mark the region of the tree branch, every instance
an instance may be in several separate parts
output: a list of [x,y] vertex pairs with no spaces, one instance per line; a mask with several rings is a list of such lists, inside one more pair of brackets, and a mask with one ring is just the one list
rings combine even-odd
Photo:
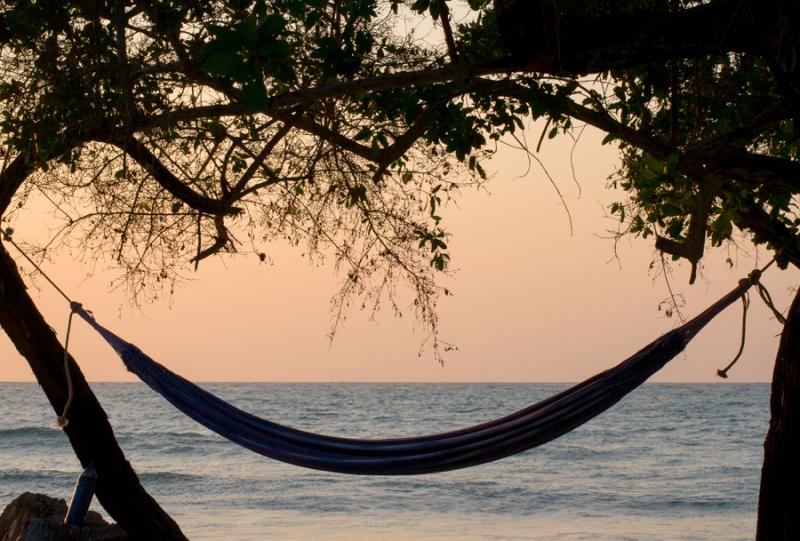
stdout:
[[766,130],[775,127],[783,120],[787,119],[791,111],[782,103],[777,103],[765,109],[756,115],[742,122],[740,127],[718,135],[709,139],[689,145],[684,151],[685,155],[691,158],[700,158],[712,155],[718,155],[745,148],[753,143],[754,139]]
[[289,132],[292,127],[290,123],[285,122],[264,146],[257,156],[254,157],[252,162],[248,168],[242,175],[234,187],[230,191],[226,198],[231,201],[236,200],[257,171],[261,167],[265,160],[275,147]]
[[800,269],[800,247],[796,233],[783,224],[775,220],[765,211],[759,207],[755,207],[746,211],[740,211],[734,217],[734,224],[742,230],[750,230],[754,236],[754,242],[759,243],[766,242],[775,251],[778,264],[781,268],[785,268],[789,262]]
[[718,175],[723,175],[744,182],[764,186],[774,186],[793,193],[800,193],[800,163],[792,160],[763,155],[743,152],[710,159],[708,170]]
[[633,13],[618,12],[603,16],[577,16],[568,12],[564,15],[542,0],[494,0],[502,39],[516,63],[528,70],[556,74],[582,74],[627,68],[674,59],[737,51],[764,54],[769,50],[770,39],[778,35],[780,23],[786,3],[778,0],[761,0],[757,2],[742,0],[714,0],[709,3],[672,13],[665,10]]
[[[230,236],[224,222],[224,218],[221,214],[214,217],[214,223],[216,230],[216,234],[215,239],[211,246],[200,250],[198,245],[198,254],[191,260],[195,265],[195,270],[197,270],[200,261],[219,252],[232,242],[231,241]],[[197,220],[201,220],[199,216]]]
[[275,118],[318,137],[331,145],[339,147],[365,159],[372,162],[378,162],[380,159],[380,152],[370,147],[360,144],[337,132],[319,124],[308,118],[298,115],[294,115],[287,111],[279,111],[270,115]]
[[0,173],[0,216],[6,212],[15,194],[25,180],[37,167],[21,153]]
[[380,156],[378,168],[373,176],[373,180],[377,181],[383,176],[390,165],[404,155],[418,139],[424,135],[430,124],[433,114],[432,108],[428,108],[423,113],[420,118],[401,135],[396,139],[394,143],[382,151]]
[[437,0],[437,4],[439,11],[440,19],[445,37],[446,45],[447,43],[448,52],[452,62],[455,64],[459,63],[459,58],[457,49],[449,19],[449,8],[447,7],[446,0]]
[[350,81],[342,81],[285,93],[269,97],[264,107],[256,108],[240,102],[184,108],[160,114],[139,117],[134,124],[136,130],[141,131],[162,127],[173,126],[177,123],[211,117],[240,116],[261,113],[273,115],[295,106],[309,104],[327,98],[339,98],[350,95],[359,95],[374,91],[406,87],[414,87],[446,82],[466,81],[479,76],[508,73],[516,70],[503,62],[488,62],[474,66],[450,65],[445,67],[394,73]]
[[697,264],[703,256],[704,251],[708,220],[713,202],[722,187],[723,179],[717,176],[708,176],[700,185],[700,189],[695,199],[694,205],[690,215],[690,221],[686,239],[681,243],[660,236],[656,237],[656,248],[661,251],[687,259],[691,264],[691,273],[689,283],[693,284],[696,278]]
[[226,201],[208,197],[193,190],[187,186],[177,177],[143,144],[132,136],[120,136],[99,141],[114,145],[126,153],[144,169],[166,190],[176,198],[196,210],[213,215],[229,215],[238,214],[241,210],[232,206]]

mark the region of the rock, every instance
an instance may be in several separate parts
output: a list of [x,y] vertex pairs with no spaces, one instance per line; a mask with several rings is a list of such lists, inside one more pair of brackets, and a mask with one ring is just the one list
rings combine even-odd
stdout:
[[53,498],[42,494],[24,493],[9,504],[0,516],[0,541],[129,541],[129,537],[119,526],[108,524],[98,512],[88,511],[83,527],[67,526],[63,522],[67,507],[65,500]]

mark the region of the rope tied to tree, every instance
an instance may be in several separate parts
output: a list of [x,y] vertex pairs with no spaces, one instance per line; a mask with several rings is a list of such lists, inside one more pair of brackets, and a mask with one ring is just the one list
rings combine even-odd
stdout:
[[67,399],[60,415],[56,416],[56,425],[62,428],[66,428],[69,424],[69,420],[67,415],[73,401],[74,393],[70,364],[70,357],[68,349],[73,317],[77,310],[82,309],[82,305],[69,297],[13,239],[14,228],[8,227],[2,231],[3,241],[12,244],[47,282],[63,297],[69,302],[70,310],[65,337],[63,360],[65,375],[67,386]]
[[41,268],[13,239],[12,236],[14,232],[13,228],[7,227],[3,232],[3,240],[14,246],[23,256],[59,294],[71,304],[73,301]]
[[725,379],[728,377],[727,373],[739,360],[743,352],[746,341],[746,330],[747,312],[750,304],[749,293],[744,293],[741,298],[743,305],[742,321],[741,328],[741,339],[739,349],[734,358],[725,368],[717,370],[717,375],[721,378]]
[[[781,324],[785,324],[785,319],[781,312],[776,308],[768,291],[760,280],[761,276],[765,270],[769,268],[777,259],[774,258],[761,269],[755,269],[749,274],[747,278],[740,280],[740,283],[747,282],[755,286],[760,296],[769,309],[772,311],[776,318]],[[741,359],[746,341],[746,330],[747,314],[750,304],[749,292],[745,292],[742,296],[743,307],[741,329],[741,339],[739,348],[733,360],[725,367],[717,370],[717,375],[725,380],[728,376],[728,371]]]
[[776,308],[771,297],[771,296],[766,288],[762,283],[759,282],[755,284],[757,288],[759,295],[762,299],[766,305],[771,311],[780,324],[784,325],[786,322],[786,320],[782,313]]
[[67,385],[68,397],[61,414],[56,419],[56,423],[59,427],[64,428],[68,427],[69,421],[67,415],[73,399],[73,388],[70,368],[69,363],[69,355],[68,350],[72,321],[75,310],[72,306],[73,303],[71,302],[71,309],[69,314],[65,339],[63,359]]

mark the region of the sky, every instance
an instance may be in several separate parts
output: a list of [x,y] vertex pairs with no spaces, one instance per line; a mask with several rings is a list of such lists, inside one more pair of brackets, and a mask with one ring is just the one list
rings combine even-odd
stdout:
[[[492,178],[484,190],[468,189],[443,211],[443,224],[452,234],[449,243],[454,275],[441,282],[455,293],[439,301],[441,337],[459,348],[447,353],[442,366],[424,346],[425,331],[410,314],[398,320],[389,309],[375,316],[353,309],[331,343],[331,300],[341,280],[330,264],[310,264],[300,249],[278,244],[269,246],[270,264],[261,264],[255,256],[215,258],[202,263],[189,284],[178,288],[173,298],[142,307],[130,307],[123,292],[109,288],[115,271],[85,267],[64,254],[45,268],[52,278],[108,327],[184,377],[198,381],[565,382],[580,381],[621,361],[679,323],[677,317],[667,318],[658,305],[670,296],[663,276],[650,267],[656,257],[652,239],[624,239],[615,246],[610,237],[618,222],[607,214],[608,204],[624,196],[606,187],[618,159],[614,146],[600,146],[601,134],[587,129],[576,146],[566,136],[545,141],[538,156],[564,194],[574,224],[572,235],[566,212],[542,168],[534,162],[529,169],[523,152],[503,147],[486,166]],[[665,382],[722,382],[714,374],[734,357],[740,341],[741,305],[737,303],[721,315],[679,356],[651,380]],[[682,311],[689,318],[728,291],[755,266],[755,249],[742,242],[740,246],[710,251],[696,284],[688,286],[689,265],[676,264],[671,279],[672,289],[686,299]],[[770,382],[780,327],[754,294],[744,355],[726,382]],[[69,346],[89,381],[135,381],[112,351],[82,321],[74,326]],[[41,278],[26,277],[31,293],[50,324],[63,339],[69,308]],[[35,381],[28,366],[4,334],[0,338],[0,381]],[[800,273],[773,269],[762,278],[780,308],[787,307]],[[30,209],[14,224],[16,240],[30,240],[42,235],[42,213]],[[31,269],[12,248],[12,254],[27,272]],[[527,137],[537,138],[542,126],[535,125]],[[738,263],[732,270],[724,261],[729,257]],[[761,251],[759,265],[770,258]]]

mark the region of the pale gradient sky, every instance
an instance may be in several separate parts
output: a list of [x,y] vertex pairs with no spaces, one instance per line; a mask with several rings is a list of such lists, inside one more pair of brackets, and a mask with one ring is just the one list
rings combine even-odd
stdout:
[[[648,270],[654,255],[652,239],[626,239],[619,247],[620,261],[612,260],[613,245],[606,232],[616,226],[604,211],[619,195],[604,187],[617,159],[614,147],[601,147],[599,134],[587,130],[574,153],[574,165],[584,194],[578,199],[569,164],[571,142],[566,138],[545,141],[540,156],[565,194],[575,222],[572,237],[564,210],[541,169],[534,164],[527,176],[524,154],[503,149],[486,168],[495,172],[487,192],[465,191],[457,204],[444,210],[444,224],[453,234],[449,245],[456,277],[446,283],[456,294],[440,300],[441,336],[459,347],[440,367],[429,353],[418,356],[423,335],[411,316],[397,320],[388,309],[371,322],[367,314],[353,311],[331,345],[327,338],[331,323],[330,299],[340,282],[330,265],[311,266],[299,249],[276,245],[268,251],[273,263],[265,266],[252,257],[203,262],[193,283],[178,289],[171,305],[161,303],[136,309],[126,306],[123,292],[108,290],[113,273],[96,271],[93,276],[65,255],[46,271],[107,326],[177,372],[195,381],[577,381],[615,364],[678,323],[677,318],[665,319],[657,307],[668,295],[664,281]],[[738,347],[741,307],[737,304],[718,317],[681,355],[654,377],[654,381],[718,381],[715,371],[729,362]],[[707,258],[703,275],[693,287],[688,285],[688,265],[677,265],[672,287],[686,296],[685,315],[693,316],[730,289],[753,267],[753,259],[739,252],[739,267],[731,270],[723,263],[729,252],[717,249]],[[754,295],[745,354],[728,381],[769,381],[780,328]],[[70,346],[89,381],[132,381],[117,357],[85,324],[75,325]],[[69,310],[41,279],[30,291],[52,326],[62,337]],[[0,381],[35,381],[29,368],[4,334],[0,338]],[[763,278],[780,308],[789,305],[791,287],[800,281],[799,272],[772,270]],[[35,237],[42,217],[30,213],[15,227],[19,241]],[[534,139],[540,132],[540,126],[527,134]]]

